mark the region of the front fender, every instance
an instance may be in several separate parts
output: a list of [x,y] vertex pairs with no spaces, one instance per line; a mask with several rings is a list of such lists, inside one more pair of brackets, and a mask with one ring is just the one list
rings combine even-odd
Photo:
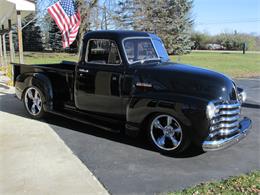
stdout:
[[[166,113],[171,115],[174,117],[186,127],[190,130],[191,134],[195,139],[200,141],[204,138],[208,136],[208,129],[209,123],[205,114],[206,104],[207,106],[207,100],[199,98],[187,96],[179,95],[170,95],[164,96],[166,98],[158,98],[163,96],[161,95],[155,95],[154,93],[153,98],[143,97],[133,97],[130,101],[127,110],[127,130],[132,131],[139,131],[144,128],[148,119],[153,115],[157,113]],[[137,134],[132,132],[126,134]]]
[[15,89],[16,87],[16,94],[19,99],[22,99],[25,92],[27,88],[31,86],[35,86],[39,88],[42,92],[44,96],[43,99],[43,104],[45,111],[52,110],[53,106],[53,91],[51,82],[49,78],[45,75],[41,73],[33,73],[31,74],[22,74],[17,77],[16,80]]

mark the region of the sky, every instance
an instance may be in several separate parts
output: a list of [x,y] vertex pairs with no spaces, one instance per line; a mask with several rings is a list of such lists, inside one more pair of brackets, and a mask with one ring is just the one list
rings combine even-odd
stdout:
[[225,32],[234,32],[235,30],[240,33],[251,33],[255,34],[260,35],[260,0],[194,0],[194,6],[192,10],[192,16],[195,21],[194,30],[202,32],[206,32],[213,35]]
[[[205,32],[213,35],[225,32],[233,33],[235,30],[240,33],[250,33],[256,35],[260,35],[260,0],[193,0],[194,2],[192,10],[192,17],[195,21],[194,30],[196,31]],[[46,9],[51,3],[58,0],[42,0],[40,1],[42,8]],[[99,0],[99,3],[101,3],[105,0]]]

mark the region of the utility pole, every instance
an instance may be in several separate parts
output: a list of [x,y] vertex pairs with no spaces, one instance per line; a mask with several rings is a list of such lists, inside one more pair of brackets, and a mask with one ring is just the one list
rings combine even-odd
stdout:
[[2,32],[3,30],[2,38],[3,50],[3,54],[4,60],[3,59],[4,62],[5,67],[7,64],[7,59],[6,48],[6,44],[5,37],[6,33],[4,27],[4,25],[2,25]]
[[18,37],[19,53],[19,63],[23,64],[24,63],[23,54],[23,45],[22,34],[22,30],[21,15],[21,11],[17,11],[17,25]]
[[2,66],[4,64],[3,57],[2,42],[2,36],[0,33],[0,65]]
[[10,61],[11,63],[14,62],[14,55],[13,40],[12,34],[11,23],[11,19],[9,19],[8,22],[8,26],[9,30],[8,28],[9,32],[9,45],[10,57]]

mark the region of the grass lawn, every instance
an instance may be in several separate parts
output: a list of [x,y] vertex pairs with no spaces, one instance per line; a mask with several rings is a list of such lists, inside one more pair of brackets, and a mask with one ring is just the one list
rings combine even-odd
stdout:
[[235,194],[260,194],[260,171],[256,171],[251,173],[250,174],[232,177],[226,180],[224,180],[217,182],[211,182],[200,184],[194,187],[188,188],[178,192],[169,193],[169,195],[191,195],[189,194],[195,195],[204,194],[209,195],[222,194],[226,195]]
[[[73,61],[77,62],[78,60],[78,56],[77,54],[63,53],[48,53],[30,52],[25,52],[24,55],[24,62],[27,64],[41,64],[54,63],[58,63],[62,61],[62,60],[69,61]],[[17,63],[18,61],[18,56],[16,59]]]
[[172,61],[177,62],[178,62],[178,58],[180,59],[179,63],[182,63],[189,64],[209,69],[217,71],[228,75],[232,77],[249,77],[260,76],[260,54],[258,53],[247,53],[244,55],[239,53],[217,52],[193,52],[190,54],[184,55],[177,57],[179,56],[171,56]]
[[[248,53],[244,55],[239,53],[217,52],[193,52],[190,54],[179,56],[171,56],[172,61],[182,63],[189,64],[217,71],[225,74],[232,77],[249,77],[260,76],[260,53]],[[30,64],[58,63],[62,60],[73,61],[78,61],[78,57],[77,54],[59,53],[46,53],[28,52],[24,52],[24,59],[25,63]],[[16,57],[16,62],[18,62],[18,57]]]

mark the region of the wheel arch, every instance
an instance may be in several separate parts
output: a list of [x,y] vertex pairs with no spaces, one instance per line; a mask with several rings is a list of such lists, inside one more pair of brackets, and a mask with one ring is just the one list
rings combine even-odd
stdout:
[[151,117],[157,114],[161,113],[168,114],[172,116],[177,119],[180,123],[184,125],[188,128],[194,129],[195,128],[201,131],[200,127],[196,127],[196,121],[198,120],[202,121],[202,126],[205,125],[204,116],[205,100],[193,98],[194,97],[188,97],[182,98],[180,97],[176,98],[172,97],[172,99],[157,99],[136,97],[131,99],[127,109],[127,118],[126,116],[127,123],[130,128],[125,129],[128,131],[135,131],[139,133],[126,133],[130,135],[135,135],[139,134],[144,131],[147,123]]
[[43,94],[43,106],[45,111],[52,110],[53,108],[53,90],[51,82],[49,78],[45,75],[41,73],[35,73],[33,74],[28,74],[23,81],[23,87],[24,85],[22,92],[22,100],[24,97],[24,95],[26,91],[29,87],[34,86],[40,89]]

